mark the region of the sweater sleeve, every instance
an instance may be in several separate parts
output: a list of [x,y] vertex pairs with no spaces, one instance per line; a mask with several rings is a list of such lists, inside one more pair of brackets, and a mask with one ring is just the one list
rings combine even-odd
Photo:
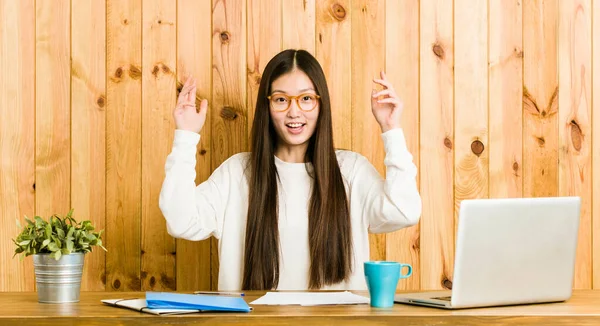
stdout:
[[421,199],[416,182],[417,168],[413,162],[413,158],[407,147],[402,129],[393,129],[382,134],[385,152],[384,164],[386,168],[386,176],[384,180],[373,165],[363,156],[359,156],[359,160],[356,165],[356,172],[353,184],[354,191],[358,192],[357,196],[366,219],[371,233],[382,233],[391,232],[417,224],[420,218],[422,207]]
[[168,234],[174,237],[190,240],[203,240],[213,236],[220,239],[221,231],[218,221],[223,209],[220,187],[222,187],[221,181],[222,170],[215,171],[208,179],[199,185],[195,185],[196,171],[196,153],[197,145],[200,139],[200,135],[191,131],[176,130],[172,150],[166,159],[165,170],[165,177],[159,198],[159,206],[166,220]]

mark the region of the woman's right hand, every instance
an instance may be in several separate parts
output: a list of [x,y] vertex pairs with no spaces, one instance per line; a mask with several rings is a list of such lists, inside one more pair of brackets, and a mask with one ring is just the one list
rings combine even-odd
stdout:
[[200,133],[201,130],[206,120],[206,116],[208,108],[208,101],[205,99],[202,100],[200,106],[200,110],[197,110],[196,105],[196,81],[190,76],[186,81],[179,95],[175,109],[173,111],[173,115],[177,130],[178,129]]

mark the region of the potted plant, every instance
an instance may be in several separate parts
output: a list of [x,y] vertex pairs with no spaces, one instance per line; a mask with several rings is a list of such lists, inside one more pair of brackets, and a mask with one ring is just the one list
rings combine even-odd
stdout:
[[14,255],[21,254],[21,259],[28,256],[33,255],[34,269],[39,302],[48,303],[55,303],[78,302],[85,254],[91,252],[94,246],[98,246],[106,251],[102,244],[101,235],[103,231],[97,232],[91,222],[87,220],[78,223],[72,216],[73,210],[72,208],[64,218],[56,214],[45,220],[36,215],[33,221],[25,217],[27,223],[23,228],[17,219],[17,225],[22,231],[13,241],[17,247]]

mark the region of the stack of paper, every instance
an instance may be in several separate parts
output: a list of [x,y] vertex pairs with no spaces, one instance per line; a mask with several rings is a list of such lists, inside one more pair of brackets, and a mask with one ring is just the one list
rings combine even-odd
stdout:
[[348,291],[342,292],[268,292],[263,296],[250,303],[256,305],[299,305],[304,306],[327,305],[367,304],[371,301],[369,298],[354,294]]
[[167,314],[180,314],[211,311],[248,312],[252,310],[241,296],[202,295],[173,293],[167,292],[146,292],[146,299],[122,299],[100,300],[104,303],[108,305],[126,308],[142,312],[160,315]]
[[125,308],[157,315],[162,315],[183,314],[200,312],[200,310],[194,309],[154,309],[148,308],[147,304],[146,299],[108,299],[106,300],[100,300],[105,304],[112,306]]

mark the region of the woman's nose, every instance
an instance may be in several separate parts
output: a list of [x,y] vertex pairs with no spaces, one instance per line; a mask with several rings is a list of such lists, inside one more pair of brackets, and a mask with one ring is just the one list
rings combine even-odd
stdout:
[[292,100],[290,104],[290,107],[287,114],[290,117],[299,117],[300,115],[300,111],[301,111],[296,100]]

